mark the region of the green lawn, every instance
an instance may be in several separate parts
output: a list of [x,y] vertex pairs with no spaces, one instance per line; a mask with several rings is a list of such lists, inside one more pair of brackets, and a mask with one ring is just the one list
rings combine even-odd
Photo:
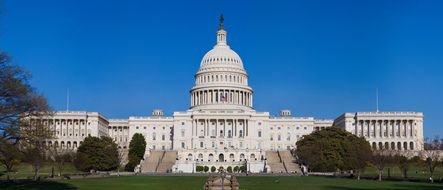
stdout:
[[[194,190],[202,189],[207,177],[186,176],[182,177],[176,176],[169,177],[153,176],[132,176],[130,177],[116,177],[89,179],[63,180],[63,181],[33,183],[22,185],[0,184],[0,189],[34,189],[36,190],[43,189],[47,190],[56,189],[106,190],[121,189],[136,190],[140,189],[181,190]],[[386,190],[390,189],[403,190],[411,190],[415,189],[426,190],[439,190],[443,189],[443,185],[439,184],[400,182],[393,182],[383,181],[383,182],[364,180],[359,181],[350,179],[344,179],[317,177],[304,177],[292,176],[276,177],[238,177],[240,185],[240,189],[247,190],[267,190],[271,189],[280,190],[298,189],[319,190],[348,190],[352,189],[365,190]]]
[[[429,170],[424,166],[411,165],[407,173],[408,177],[419,178],[428,179],[429,177]],[[391,176],[394,177],[402,177],[401,171],[400,170],[398,166],[386,166],[384,170],[383,175],[386,176],[388,175],[388,167],[390,170]],[[377,176],[378,174],[378,170],[374,167],[368,167],[363,174],[363,176]],[[434,175],[433,174],[434,179],[438,179],[439,177],[443,177],[443,167],[439,166],[435,168]]]
[[[21,163],[23,164],[20,164],[16,172],[11,173],[11,178],[17,177],[18,178],[24,178],[35,175],[34,174],[31,165],[25,163]],[[52,171],[52,167],[54,167],[54,175],[57,175],[58,171],[56,167],[52,164],[54,163],[47,163],[41,168],[39,174],[45,176],[50,176]],[[68,174],[73,173],[80,173],[74,166],[72,163],[67,163],[64,168],[63,174],[64,173]],[[0,179],[5,179],[6,177],[5,175],[1,175],[5,173],[5,170],[3,166],[0,166]]]

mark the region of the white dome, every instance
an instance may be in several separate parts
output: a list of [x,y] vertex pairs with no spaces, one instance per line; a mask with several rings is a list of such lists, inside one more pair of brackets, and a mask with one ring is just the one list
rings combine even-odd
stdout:
[[217,39],[216,44],[211,50],[206,53],[201,61],[199,69],[195,76],[195,84],[191,90],[191,109],[199,110],[204,109],[233,109],[248,110],[252,109],[252,97],[253,93],[252,89],[248,84],[248,77],[243,65],[242,61],[239,55],[228,46],[226,38],[227,33],[224,29],[223,22],[223,18],[221,15],[220,20],[220,26],[217,32]]
[[239,55],[228,46],[226,45],[216,45],[213,49],[206,53],[201,62],[200,66],[200,70],[203,70],[211,68],[228,68],[239,69],[244,70],[243,64],[241,59]]

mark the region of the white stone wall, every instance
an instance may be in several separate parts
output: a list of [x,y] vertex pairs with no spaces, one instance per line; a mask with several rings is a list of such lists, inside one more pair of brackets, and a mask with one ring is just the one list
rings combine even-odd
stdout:
[[356,113],[346,113],[337,118],[334,125],[344,129],[356,135],[365,137],[374,149],[386,148],[393,150],[423,150],[423,114],[419,112],[358,112]]
[[48,123],[54,134],[54,139],[48,139],[45,143],[50,146],[54,146],[66,149],[76,149],[82,142],[87,136],[108,136],[108,127],[109,123],[107,118],[96,112],[81,112],[70,111],[66,112],[57,112],[50,118],[43,119]]

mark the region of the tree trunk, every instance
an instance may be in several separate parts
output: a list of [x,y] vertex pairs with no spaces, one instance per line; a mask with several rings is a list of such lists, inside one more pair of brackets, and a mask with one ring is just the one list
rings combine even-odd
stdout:
[[39,171],[39,167],[40,166],[36,165],[34,167],[34,181],[37,181],[38,179]]
[[383,170],[379,170],[378,179],[380,181],[382,181],[382,174]]
[[359,170],[357,174],[358,175],[357,178],[358,181],[360,181],[360,176],[361,174]]

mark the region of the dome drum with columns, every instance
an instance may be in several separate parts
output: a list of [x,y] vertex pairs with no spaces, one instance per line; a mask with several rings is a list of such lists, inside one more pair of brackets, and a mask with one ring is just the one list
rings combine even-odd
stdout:
[[243,65],[243,63],[239,55],[228,46],[227,41],[227,33],[224,29],[223,18],[221,15],[219,29],[217,32],[217,41],[213,49],[206,53],[201,62],[200,67],[195,76],[195,84],[191,91],[191,109],[195,110],[204,109],[237,109],[248,110],[252,109],[252,88],[248,86],[248,77]]

